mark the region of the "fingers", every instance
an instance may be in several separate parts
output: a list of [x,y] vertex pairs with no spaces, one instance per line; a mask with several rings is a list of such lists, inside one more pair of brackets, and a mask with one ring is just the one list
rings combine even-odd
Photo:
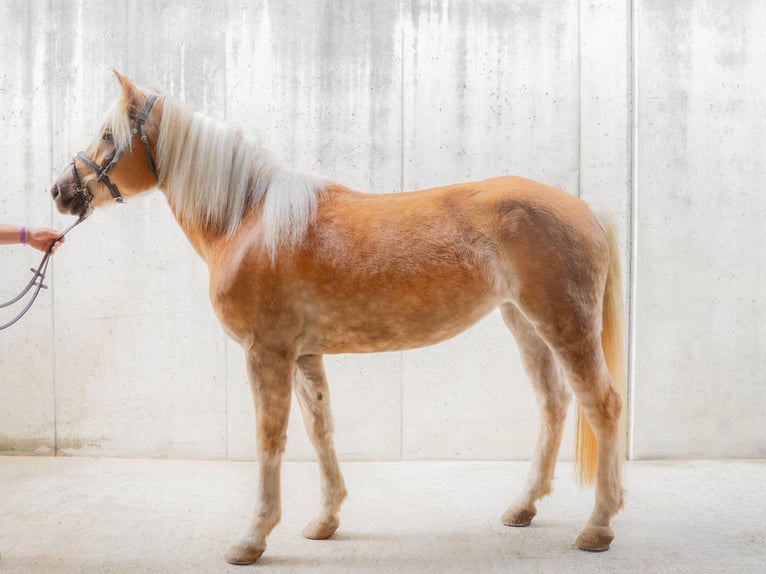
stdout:
[[47,228],[33,228],[28,230],[27,244],[39,250],[44,252],[51,248],[51,252],[54,254],[62,242],[63,243],[65,239],[58,231]]

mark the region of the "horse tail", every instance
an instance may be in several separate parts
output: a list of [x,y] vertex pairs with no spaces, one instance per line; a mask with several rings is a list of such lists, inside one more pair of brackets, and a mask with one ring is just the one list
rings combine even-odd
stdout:
[[[622,410],[618,424],[618,454],[620,462],[625,459],[627,438],[626,395],[624,344],[624,310],[621,271],[616,224],[609,215],[591,207],[595,217],[604,230],[607,239],[609,251],[609,262],[603,300],[601,342],[604,356],[610,376],[612,388],[620,398]],[[576,465],[578,480],[581,484],[593,484],[596,478],[597,458],[597,444],[595,435],[581,406],[578,405],[576,431]]]

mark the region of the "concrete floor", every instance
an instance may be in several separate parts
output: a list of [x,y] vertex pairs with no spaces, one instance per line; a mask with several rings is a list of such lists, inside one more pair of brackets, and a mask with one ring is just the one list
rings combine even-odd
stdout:
[[766,461],[728,462],[633,462],[626,465],[627,506],[614,522],[616,538],[609,553],[591,554],[576,550],[572,543],[590,513],[593,491],[575,486],[571,464],[559,464],[555,493],[538,505],[539,515],[531,528],[517,529],[503,526],[498,518],[524,479],[528,463],[459,462],[343,463],[349,495],[342,513],[340,531],[329,541],[308,541],[299,532],[317,507],[318,479],[314,463],[285,463],[283,471],[283,519],[270,538],[268,551],[255,566],[235,567],[224,563],[222,553],[248,520],[254,499],[255,463],[106,459],[0,457],[0,573],[166,573],[251,572],[515,572],[653,572],[766,572]]

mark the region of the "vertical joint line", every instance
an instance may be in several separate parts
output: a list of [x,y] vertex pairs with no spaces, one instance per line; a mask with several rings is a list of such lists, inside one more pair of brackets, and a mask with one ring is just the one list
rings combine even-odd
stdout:
[[627,371],[628,383],[628,459],[635,459],[635,336],[637,257],[638,187],[638,81],[637,48],[638,25],[637,20],[637,4],[635,0],[628,0],[628,20],[627,33],[628,37],[629,111],[628,123],[629,127],[629,167],[630,173],[628,223],[629,243],[627,288],[628,286],[628,336]]
[[[59,452],[58,421],[57,379],[57,363],[56,359],[58,347],[56,333],[56,327],[55,284],[57,279],[55,258],[53,260],[51,277],[49,281],[51,287],[50,292],[51,305],[50,310],[50,320],[52,341],[51,350],[52,355],[51,364],[51,381],[53,400],[52,424],[53,428],[53,455],[57,456]],[[57,86],[54,84],[53,89],[47,91],[48,114],[49,150],[49,173],[53,173],[54,149],[54,143],[55,131],[53,126],[58,124],[53,120],[56,108],[53,104],[54,95],[53,93]],[[56,78],[53,68],[56,63],[58,53],[54,42],[53,51],[47,43],[51,36],[49,32],[51,14],[53,14],[53,3],[51,0],[46,9],[45,44],[46,52],[53,55],[46,59],[48,78]],[[54,228],[55,204],[50,202],[50,218],[51,228]]]
[[229,56],[228,45],[231,32],[231,28],[229,14],[229,2],[224,3],[224,22],[225,22],[223,38],[223,57],[224,61],[223,70],[223,84],[224,88],[223,107],[224,117],[225,121],[229,122],[228,109],[228,71],[229,67],[227,62]]
[[577,134],[577,195],[578,199],[582,197],[581,180],[582,182],[582,83],[582,37],[581,14],[581,1],[577,1],[577,80],[578,84],[577,91],[577,110],[578,115]]
[[[400,71],[400,172],[399,192],[404,192],[405,149],[405,71],[404,56],[405,52],[404,48],[405,36],[405,0],[400,0],[400,14],[399,18],[400,34],[399,59]],[[399,424],[399,460],[404,460],[404,355],[401,351],[399,354],[400,365],[399,374],[399,389],[400,393],[399,400],[400,419]],[[410,17],[412,13],[410,10]]]
[[[223,369],[224,401],[224,452],[225,460],[230,460],[230,436],[229,419],[230,415],[229,376],[228,352],[229,342],[228,336],[221,331],[221,336],[223,339]],[[223,55],[224,59],[223,74],[224,95],[223,100],[223,105],[224,119],[229,122],[228,97],[228,87],[229,52],[228,48],[231,31],[231,24],[229,3],[224,3],[224,20],[226,24],[224,28],[223,43]]]
[[405,136],[405,81],[404,58],[405,25],[404,0],[400,1],[400,15],[399,19],[400,35],[399,57],[400,73],[400,171],[399,192],[404,191],[404,178],[405,152],[404,148],[405,144],[404,140]]
[[229,385],[230,384],[229,377],[228,351],[229,339],[225,334],[222,334],[223,339],[224,379],[224,421],[225,459],[230,461],[230,445],[229,412],[230,408]]

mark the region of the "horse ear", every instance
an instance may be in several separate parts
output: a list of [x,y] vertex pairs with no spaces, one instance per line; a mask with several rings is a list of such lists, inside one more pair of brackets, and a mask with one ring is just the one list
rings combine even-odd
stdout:
[[117,70],[113,70],[113,72],[117,78],[121,85],[123,90],[123,95],[128,102],[136,100],[136,95],[140,92],[136,86],[127,78],[121,75]]

